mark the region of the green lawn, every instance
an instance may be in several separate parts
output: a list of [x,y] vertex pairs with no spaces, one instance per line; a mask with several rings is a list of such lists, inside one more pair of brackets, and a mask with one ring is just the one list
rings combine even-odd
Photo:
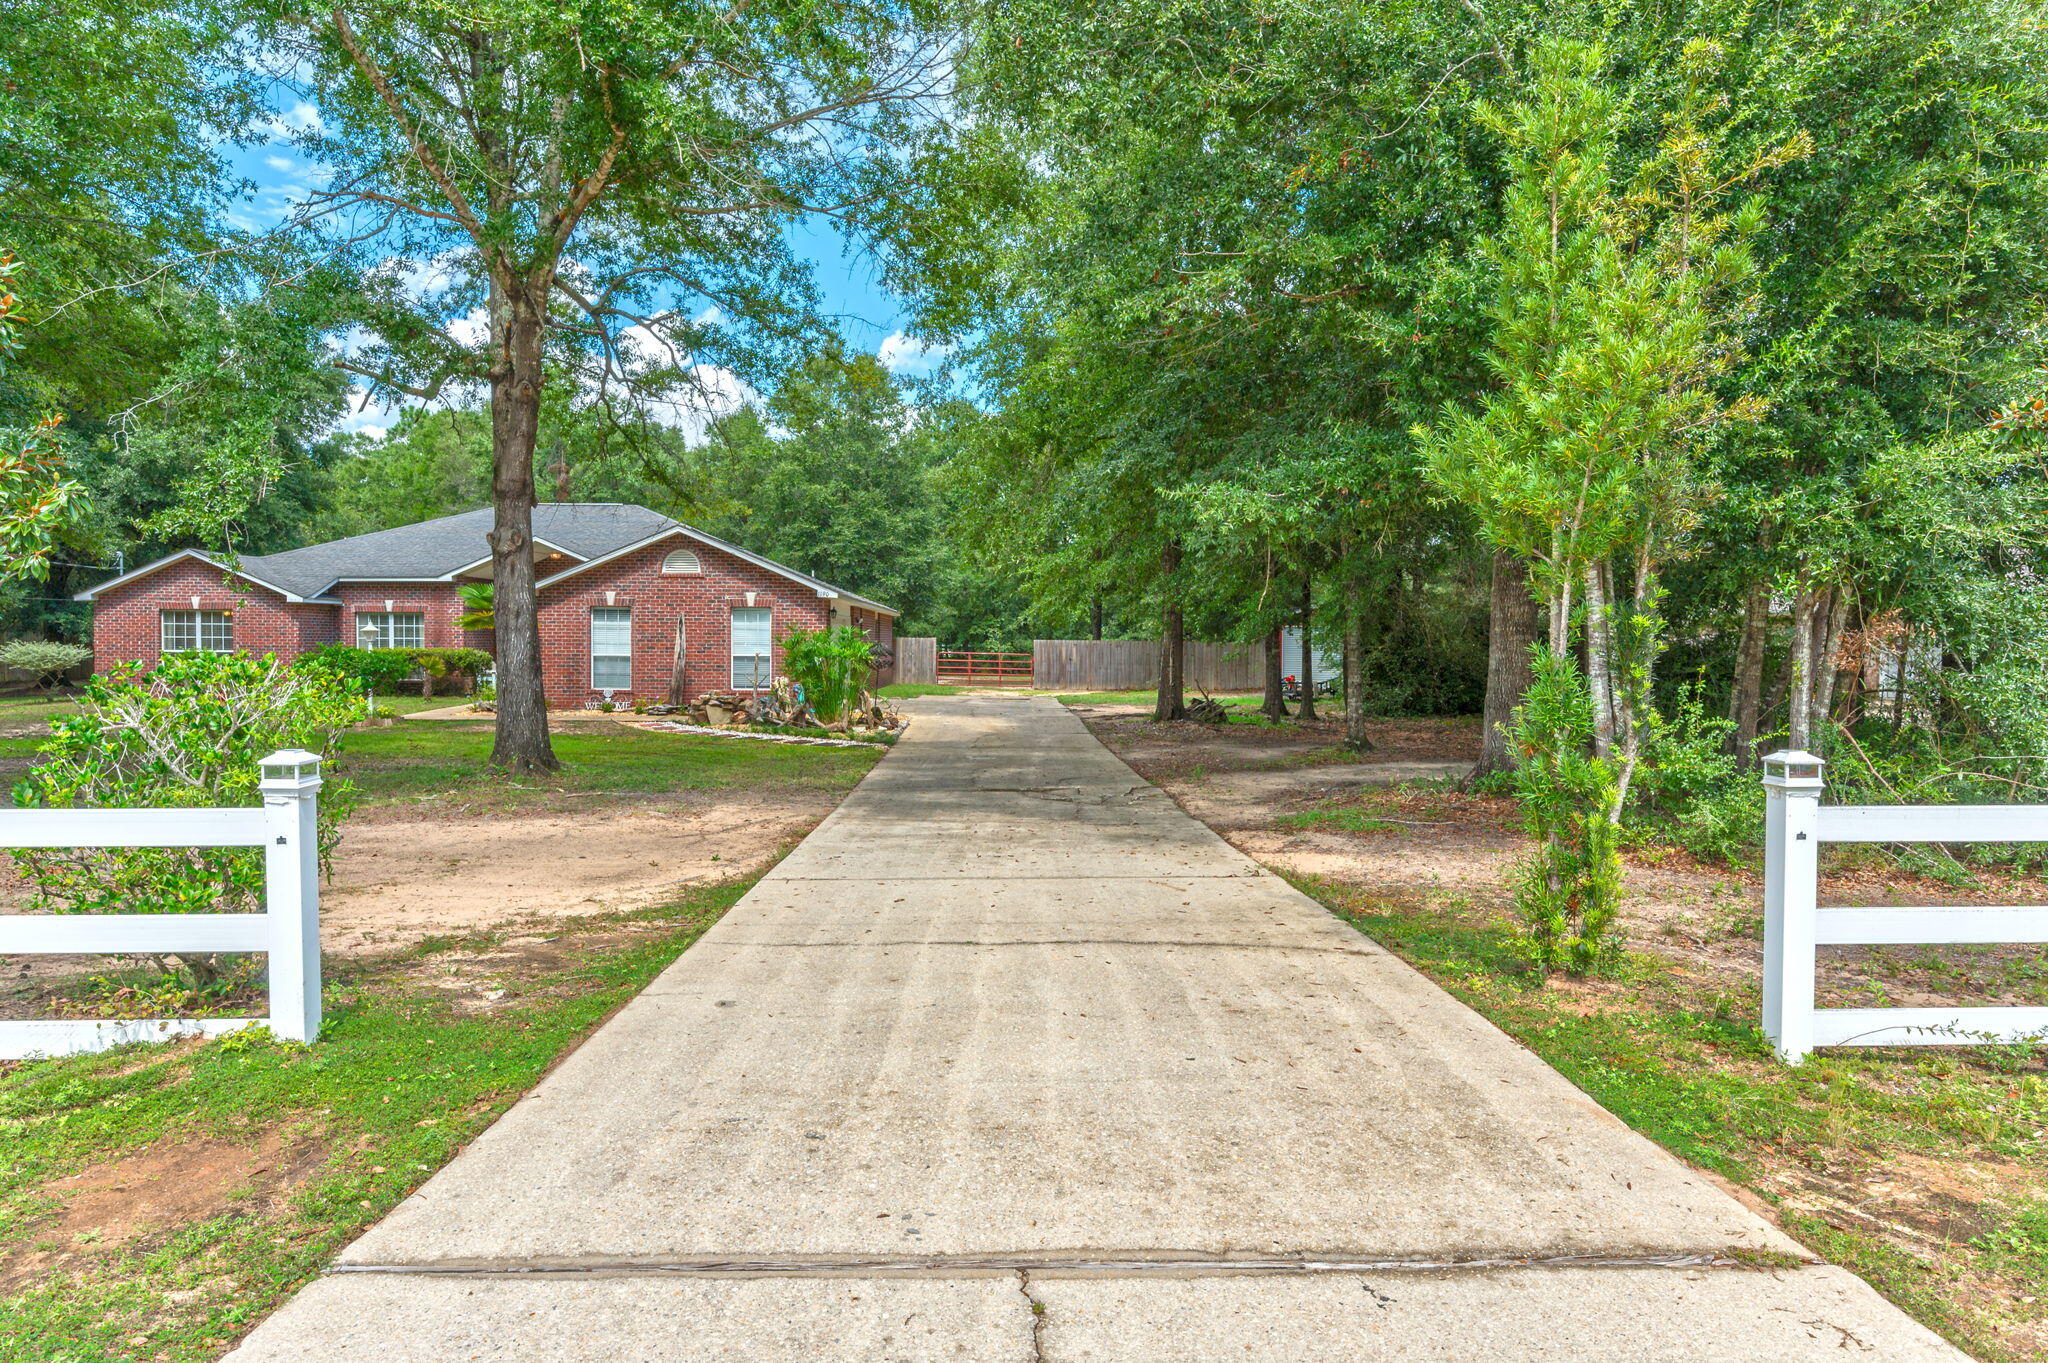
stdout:
[[429,800],[470,808],[505,808],[571,796],[630,796],[728,788],[845,790],[856,783],[886,749],[831,748],[674,734],[603,724],[557,730],[551,742],[564,769],[544,776],[510,777],[487,767],[493,737],[488,724],[419,721],[352,732],[344,740],[341,766],[368,804]]
[[[1754,989],[1701,985],[1660,958],[1635,957],[1619,981],[1543,988],[1519,966],[1512,929],[1500,918],[1458,896],[1392,897],[1330,880],[1291,877],[1299,887],[1422,971],[1525,1045],[1616,1115],[1683,1158],[1775,1201],[1789,1230],[1823,1256],[1860,1274],[1889,1297],[1980,1359],[2008,1363],[2041,1358],[2048,1313],[2048,1192],[2039,1173],[2048,1154],[2048,1083],[2041,1047],[1825,1051],[1796,1069],[1775,1063],[1755,1022],[1760,1010]],[[1937,1183],[1957,1192],[1923,1202],[1887,1200],[1885,1189],[1906,1170],[1949,1170]]]
[[1312,809],[1279,816],[1273,820],[1275,826],[1293,830],[1329,829],[1357,833],[1381,832],[1394,830],[1400,825],[1355,808],[1329,807]]
[[883,686],[877,694],[883,698],[898,699],[924,696],[946,696],[966,694],[969,688],[949,685],[917,684],[904,683]]
[[38,692],[19,694],[0,696],[0,732],[10,732],[28,724],[41,725],[56,717],[78,713],[77,702],[67,697],[53,696]]
[[[441,950],[483,942],[431,944],[406,958],[374,964],[330,965],[327,1030],[311,1049],[229,1039],[0,1067],[0,1283],[0,1354],[23,1363],[180,1363],[212,1359],[323,1267],[337,1251],[451,1158],[609,1013],[645,985],[743,894],[750,881],[696,890],[674,905],[565,930],[523,968],[480,964],[468,952],[439,961]],[[77,1187],[133,1186],[143,1201],[166,1197],[183,1210],[134,1217],[133,1236],[117,1244],[96,1225],[67,1226],[51,1182],[82,1174]],[[165,1156],[213,1163],[230,1175],[214,1195],[195,1197],[207,1174],[175,1166],[152,1179],[139,1162]],[[492,971],[464,984],[468,993],[445,987],[454,970]],[[504,991],[486,1011],[470,1005],[486,989]]]

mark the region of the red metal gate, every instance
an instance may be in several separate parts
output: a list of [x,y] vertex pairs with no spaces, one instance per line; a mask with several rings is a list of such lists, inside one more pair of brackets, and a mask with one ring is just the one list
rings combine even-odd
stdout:
[[938,650],[936,672],[940,683],[1018,686],[1030,686],[1033,680],[1032,654],[1026,653],[960,651]]

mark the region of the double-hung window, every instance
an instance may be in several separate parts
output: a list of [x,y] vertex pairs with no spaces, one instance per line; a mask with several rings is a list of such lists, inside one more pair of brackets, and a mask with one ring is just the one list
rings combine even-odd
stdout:
[[734,608],[731,614],[732,685],[735,690],[766,689],[772,681],[773,665],[769,610],[764,608]]
[[191,610],[164,610],[160,615],[161,651],[167,653],[184,651],[233,652],[233,625],[230,613],[223,611]]
[[597,691],[630,690],[632,686],[631,612],[629,608],[592,608],[590,641],[592,689]]
[[354,617],[358,646],[368,649],[415,649],[425,647],[424,614],[416,612],[359,612]]

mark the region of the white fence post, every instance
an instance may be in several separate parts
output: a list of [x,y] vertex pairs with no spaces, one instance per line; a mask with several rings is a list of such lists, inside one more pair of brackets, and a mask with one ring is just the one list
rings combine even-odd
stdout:
[[1817,861],[1820,797],[1824,787],[1822,760],[1808,752],[1792,750],[1773,753],[1762,759],[1767,796],[1765,908],[1763,960],[1763,1029],[1781,1060],[1798,1065],[1813,1051],[1817,931]]
[[280,1038],[307,1043],[317,1039],[322,1019],[322,985],[319,931],[317,793],[322,784],[319,756],[302,750],[283,750],[262,758],[260,788],[270,835],[266,843],[265,894],[272,943],[269,954],[270,1029]]

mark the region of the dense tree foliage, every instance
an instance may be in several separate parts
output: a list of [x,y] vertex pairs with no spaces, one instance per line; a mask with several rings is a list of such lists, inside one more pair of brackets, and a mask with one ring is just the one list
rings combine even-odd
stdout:
[[[165,8],[75,0],[0,15],[0,245],[21,257],[21,349],[0,383],[0,422],[49,437],[89,509],[60,535],[48,585],[6,587],[15,630],[63,635],[74,566],[191,541],[266,549],[495,503],[509,764],[547,764],[544,727],[520,695],[525,508],[540,496],[644,502],[906,610],[905,628],[971,647],[1082,633],[1162,639],[1158,715],[1181,712],[1178,639],[1258,639],[1297,622],[1343,652],[1346,736],[1362,749],[1378,714],[1484,711],[1487,774],[1513,766],[1507,721],[1541,645],[1585,686],[1592,758],[1613,764],[1614,815],[1727,825],[1741,765],[1767,743],[1814,746],[1850,781],[2008,794],[2040,784],[2048,721],[2048,609],[2040,590],[2048,302],[2048,29],[2007,0],[1644,0],[1418,0],[1361,8],[1288,0],[1039,0],[955,10],[933,3],[666,11],[506,0],[458,11],[368,2],[313,12],[227,0]],[[835,341],[782,228],[806,211],[830,212],[877,255],[927,335],[956,343],[956,370],[914,387]],[[327,176],[274,231],[233,226],[228,148],[283,135]],[[383,437],[332,436],[346,374],[408,407]],[[756,396],[707,425],[689,395],[738,383]],[[281,126],[278,91],[318,109]],[[1552,718],[1579,713],[1550,669]]]

